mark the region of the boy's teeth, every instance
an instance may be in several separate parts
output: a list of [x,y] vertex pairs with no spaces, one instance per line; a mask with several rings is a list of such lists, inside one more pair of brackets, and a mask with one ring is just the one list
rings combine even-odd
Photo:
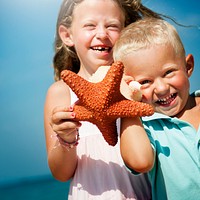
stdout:
[[165,98],[159,99],[158,102],[162,104],[168,104],[174,99],[172,99],[174,95],[173,94]]

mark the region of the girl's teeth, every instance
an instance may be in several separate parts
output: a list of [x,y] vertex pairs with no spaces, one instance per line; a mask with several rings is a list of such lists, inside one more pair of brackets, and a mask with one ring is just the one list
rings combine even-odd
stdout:
[[92,49],[99,51],[109,51],[109,47],[95,47]]

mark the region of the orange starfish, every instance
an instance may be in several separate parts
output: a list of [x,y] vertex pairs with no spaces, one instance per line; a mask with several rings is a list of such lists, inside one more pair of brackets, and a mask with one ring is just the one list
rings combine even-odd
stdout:
[[128,100],[120,93],[120,85],[123,73],[124,67],[121,62],[114,62],[110,68],[105,77],[102,81],[97,83],[93,83],[89,82],[71,71],[65,70],[61,72],[61,77],[69,86],[76,94],[79,99],[76,103],[75,101],[74,111],[76,114],[75,120],[82,121],[88,121],[94,124],[98,127],[108,144],[113,146],[118,142],[118,137],[116,123],[117,118],[141,116],[145,116],[152,115],[154,111],[151,105],[140,102]]

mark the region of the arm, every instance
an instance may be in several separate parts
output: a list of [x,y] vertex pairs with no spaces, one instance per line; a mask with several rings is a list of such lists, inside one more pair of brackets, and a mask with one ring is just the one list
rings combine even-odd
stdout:
[[58,81],[52,85],[49,89],[47,93],[46,98],[44,109],[44,123],[46,143],[48,162],[50,169],[52,173],[55,178],[61,181],[66,181],[70,179],[73,175],[76,169],[77,163],[76,146],[72,149],[67,150],[66,148],[59,144],[56,136],[52,138],[52,135],[59,134],[59,136],[65,140],[65,141],[70,142],[74,141],[77,133],[76,128],[80,126],[80,123],[71,121],[74,117],[70,108],[71,101],[70,100],[70,94],[68,86],[62,81]]
[[121,129],[120,146],[121,154],[124,161],[126,165],[135,171],[143,173],[148,171],[153,167],[154,161],[154,152],[151,145],[148,137],[144,129],[139,117],[135,117],[137,118],[125,118],[121,120]]

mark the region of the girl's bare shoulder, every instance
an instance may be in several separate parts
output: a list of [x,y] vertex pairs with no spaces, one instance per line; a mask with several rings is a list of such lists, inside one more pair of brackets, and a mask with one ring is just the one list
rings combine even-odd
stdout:
[[69,92],[69,88],[67,84],[61,80],[54,82],[49,88],[47,92],[47,93],[51,93],[56,94]]
[[70,91],[69,87],[66,83],[61,80],[56,82],[55,82],[49,87],[47,92],[46,99],[47,100],[53,101],[54,100],[61,103],[64,101],[64,103],[67,99],[67,102],[70,98]]

